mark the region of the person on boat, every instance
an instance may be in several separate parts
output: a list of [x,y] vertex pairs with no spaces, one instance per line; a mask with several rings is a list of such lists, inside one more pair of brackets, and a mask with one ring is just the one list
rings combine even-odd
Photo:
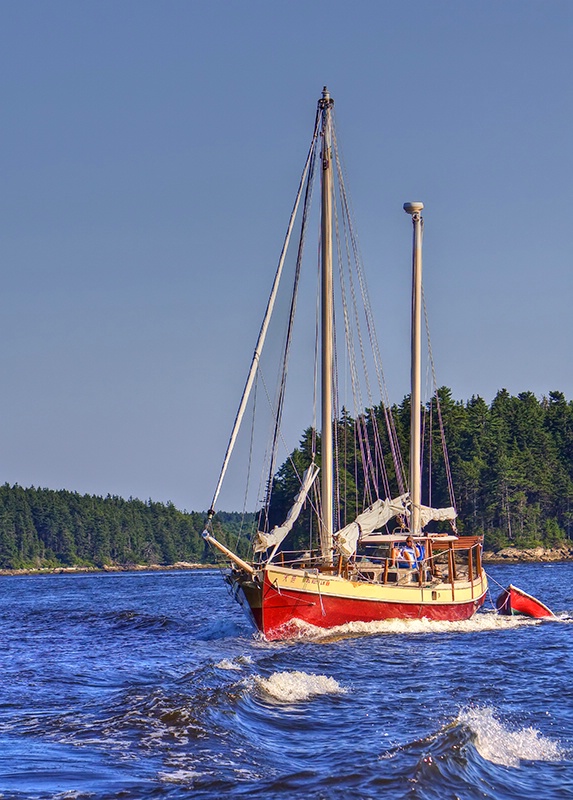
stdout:
[[401,548],[400,555],[402,560],[409,568],[413,568],[417,566],[422,554],[418,545],[414,544],[412,537],[409,535],[406,540],[405,546]]
[[390,546],[390,566],[395,567],[400,557],[400,549],[397,542],[392,542]]

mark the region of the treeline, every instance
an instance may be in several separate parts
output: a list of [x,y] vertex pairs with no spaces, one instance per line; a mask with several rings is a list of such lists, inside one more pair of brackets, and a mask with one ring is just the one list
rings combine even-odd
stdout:
[[[531,391],[514,396],[501,389],[489,406],[479,395],[466,402],[455,401],[446,387],[437,392],[458,509],[458,530],[467,534],[485,534],[486,547],[496,549],[511,544],[519,547],[556,546],[573,536],[573,405],[557,390],[539,400]],[[105,497],[4,484],[0,489],[0,568],[18,568],[147,564],[172,564],[178,561],[209,563],[215,558],[200,536],[206,522],[204,513],[178,511],[173,505],[109,496]],[[436,506],[450,506],[447,475],[441,452],[441,436],[435,399],[425,409],[423,448],[424,502]],[[346,413],[338,424],[339,470],[349,491],[341,502],[343,521],[349,521],[363,508],[364,477],[356,466],[356,448],[350,444],[357,423]],[[308,429],[290,459],[285,462],[276,476],[268,525],[283,523],[299,486],[292,467],[294,462],[300,475],[310,461],[312,432]],[[248,536],[256,525],[254,514],[218,513],[214,520],[214,535],[241,555],[246,555]],[[373,452],[375,425],[379,431],[386,468],[394,491],[398,491],[382,407],[368,412],[364,421]],[[410,415],[410,404],[408,396],[391,410],[407,470]],[[308,508],[299,519],[301,546],[308,546]],[[427,488],[431,482],[431,498]]]
[[[8,569],[67,566],[90,566],[150,564],[168,565],[180,561],[203,563],[213,562],[214,558],[201,536],[205,523],[205,514],[178,511],[173,505],[108,496],[104,498],[64,491],[5,485],[0,487],[0,568]],[[241,528],[245,521],[242,514],[220,512],[215,520],[215,536],[234,548]]]
[[[467,534],[484,534],[487,548],[497,549],[511,544],[519,547],[556,546],[573,535],[573,403],[567,401],[562,393],[555,391],[539,400],[531,391],[512,396],[505,390],[499,391],[490,406],[479,395],[466,402],[454,401],[448,388],[442,387],[438,394],[458,514],[458,530]],[[423,430],[423,502],[438,507],[451,505],[443,456],[437,405],[435,399],[425,408]],[[343,522],[351,520],[364,495],[364,476],[356,464],[356,451],[349,443],[356,421],[344,414],[337,431],[339,446],[339,472],[358,501],[343,501]],[[275,482],[275,500],[270,510],[271,525],[284,519],[296,483],[290,460],[281,467]],[[378,425],[387,472],[394,491],[398,490],[382,408],[375,408],[368,413],[365,420],[372,452],[374,452],[374,425]],[[407,471],[409,450],[410,402],[407,396],[400,405],[393,406],[392,415]],[[310,461],[311,431],[306,431],[299,446],[290,457],[300,473]],[[308,532],[308,524],[303,514],[301,520]],[[427,489],[431,483],[431,498]]]
[[[460,529],[469,534],[485,534],[486,546],[495,549],[511,544],[520,547],[555,546],[570,538],[573,531],[573,403],[566,400],[563,393],[555,391],[539,400],[531,391],[512,396],[504,389],[499,391],[490,405],[477,395],[465,403],[453,401],[450,390],[443,388],[438,393],[455,493]],[[443,462],[440,458],[439,429],[433,412],[432,463],[435,499],[445,504],[448,498]],[[425,452],[430,438],[426,419]]]

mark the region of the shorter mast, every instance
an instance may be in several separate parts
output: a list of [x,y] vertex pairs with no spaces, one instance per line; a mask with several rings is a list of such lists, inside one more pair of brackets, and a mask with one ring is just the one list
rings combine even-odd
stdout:
[[414,535],[419,535],[421,531],[421,325],[422,303],[422,238],[423,220],[421,213],[424,206],[421,202],[404,203],[404,211],[412,216],[413,228],[412,289],[411,350],[411,413],[409,482],[411,506],[410,529]]

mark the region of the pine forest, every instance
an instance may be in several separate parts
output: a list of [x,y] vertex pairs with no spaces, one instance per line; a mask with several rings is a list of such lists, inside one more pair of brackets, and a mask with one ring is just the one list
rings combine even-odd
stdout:
[[[466,402],[453,400],[448,388],[440,388],[438,396],[458,514],[458,530],[465,534],[485,534],[485,548],[496,550],[509,545],[523,548],[539,546],[552,547],[565,543],[573,533],[573,406],[558,390],[539,400],[531,391],[514,396],[501,389],[489,406],[479,395]],[[179,562],[209,563],[215,560],[200,536],[205,524],[205,512],[183,512],[168,504],[109,496],[104,498],[67,491],[5,485],[0,487],[0,569],[11,569],[67,566],[102,567],[107,565],[172,564]],[[441,430],[433,421],[438,414],[435,400],[429,403],[424,414],[424,473],[428,487],[423,501],[435,506],[450,505],[447,470],[441,457]],[[298,488],[294,468],[300,473],[310,460],[311,430],[304,432],[300,445],[284,463],[276,475],[270,515],[271,525],[282,522]],[[343,511],[345,520],[352,516],[363,501],[360,476],[352,447],[347,445],[356,422],[346,413],[338,425],[339,467],[351,489]],[[215,516],[217,538],[244,553],[247,535],[256,523],[254,513],[222,512]],[[391,409],[402,454],[407,458],[410,406],[408,397]],[[375,408],[366,413],[366,426],[371,435],[376,425],[382,431],[383,408]],[[386,440],[388,468],[391,473],[389,445]]]

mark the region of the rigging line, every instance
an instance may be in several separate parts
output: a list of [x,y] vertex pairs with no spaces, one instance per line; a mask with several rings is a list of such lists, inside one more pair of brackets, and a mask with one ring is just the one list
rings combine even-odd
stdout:
[[384,450],[382,446],[382,441],[380,433],[379,423],[375,407],[371,408],[370,413],[374,442],[374,446],[377,462],[380,466],[384,488],[385,496],[390,497],[391,495],[388,472],[384,456]]
[[[358,238],[352,222],[353,216],[351,212],[350,202],[344,178],[344,173],[342,166],[340,153],[336,143],[335,151],[340,191],[340,198],[341,206],[344,212],[343,219],[345,224],[345,238],[348,263],[354,263],[363,298],[363,303],[367,326],[372,320],[368,318],[369,304],[368,296],[363,274],[362,260],[358,243]],[[351,285],[354,302],[355,315],[357,313],[357,306],[353,284]],[[348,244],[349,239],[353,255],[351,260]],[[361,329],[357,316],[357,329],[360,333]],[[364,349],[361,341],[361,351],[364,359]],[[372,395],[369,387],[368,395],[371,402]],[[352,280],[352,274],[349,269],[349,276]],[[365,368],[366,380],[368,374]],[[372,339],[370,335],[371,344],[373,344]]]
[[375,366],[384,413],[395,471],[400,493],[404,491],[404,480],[405,470],[394,421],[390,408],[389,395],[382,366],[382,362],[372,311],[356,234],[352,225],[352,217],[349,199],[344,180],[344,176],[339,152],[336,143],[336,137],[334,137],[336,162],[339,176],[340,191],[349,225],[356,269],[362,295],[367,327],[374,357]]
[[[345,262],[342,255],[340,228],[338,214],[337,212],[335,217],[336,229],[336,235],[340,285],[346,344],[346,348],[350,369],[352,390],[356,417],[362,419],[363,405],[360,389],[352,329],[351,320],[348,307],[344,266]],[[347,228],[344,214],[342,220],[345,234],[347,271],[354,311],[356,336],[359,340],[364,374],[369,391],[368,373],[362,340],[360,333],[360,326],[355,295],[353,291],[352,272],[350,265],[351,261],[348,247]],[[371,484],[375,487],[376,495],[378,494],[376,477],[371,455],[369,437],[361,435],[360,442],[366,494],[371,497]],[[338,171],[339,185],[342,177]],[[368,390],[369,395],[371,400],[371,394]]]
[[499,588],[504,589],[506,588],[496,580],[488,573],[484,570],[485,575],[486,574],[488,580],[488,584],[491,580],[494,584],[495,582]]
[[324,608],[320,584],[320,573],[318,569],[316,569],[316,577],[318,593],[321,608],[322,616],[326,616],[326,612]]
[[[335,234],[338,270],[339,270],[339,279],[341,287],[342,305],[345,334],[346,349],[351,375],[351,382],[355,408],[357,403],[356,397],[357,379],[348,326],[348,315],[344,295],[343,260],[340,245],[340,231],[338,213],[338,206],[336,202],[333,204],[334,212]],[[342,507],[340,495],[340,467],[339,454],[338,431],[337,426],[335,426],[336,466],[337,517],[339,530],[342,522],[341,511]],[[334,352],[334,357],[335,367],[334,380],[336,383],[335,402],[336,406],[335,411],[335,419],[340,419],[340,411],[338,399],[338,351],[335,343]]]
[[335,475],[334,479],[335,485],[335,514],[337,522],[337,527],[340,528],[341,510],[340,485],[340,456],[338,423],[339,415],[338,388],[338,355],[335,338],[333,349],[333,384],[334,388],[333,409],[333,418],[330,423],[333,428],[334,456],[334,469]]
[[[364,417],[364,405],[361,397],[360,386],[358,380],[351,327],[345,288],[344,275],[341,268],[340,282],[341,281],[346,324],[348,347],[349,353],[352,352],[352,359],[354,363],[353,375],[356,380],[356,396],[358,396],[358,408],[364,431],[363,450],[365,454],[364,469],[365,478],[374,488],[377,498],[379,494],[375,467],[372,457],[367,427]],[[373,401],[363,340],[361,333],[360,319],[350,264],[350,254],[348,250],[347,226],[344,224],[347,253],[347,263],[349,267],[347,275],[354,314],[355,329],[361,355],[363,374],[370,407],[374,405]],[[367,494],[371,494],[369,486]]]
[[[345,184],[340,154],[335,141],[335,151],[340,191],[340,201],[344,212],[343,217],[347,258],[347,264],[354,263],[362,295],[364,314],[369,335],[381,397],[384,398],[383,405],[390,447],[400,491],[403,492],[403,482],[401,478],[403,471],[403,465],[396,437],[393,420],[389,411],[388,393],[384,378],[371,308],[363,272],[362,262],[357,239],[352,223],[350,204]],[[349,266],[348,272],[357,336],[359,341],[369,405],[373,409],[374,405],[361,330],[360,318],[356,292],[352,275],[352,271]],[[377,421],[373,427],[376,462],[381,469],[385,493],[390,496],[389,481]],[[374,474],[373,480],[375,487],[379,484]],[[351,246],[353,258],[349,255]]]
[[348,432],[348,422],[346,409],[343,407],[342,411],[341,422],[343,432],[344,452],[344,480],[343,495],[345,499],[344,516],[341,520],[344,526],[347,524],[348,518],[348,493],[349,489],[348,484],[348,443],[349,439]]
[[[426,451],[426,423],[430,412],[431,412],[431,404],[433,397],[433,391],[431,396],[428,387],[430,382],[429,375],[429,366],[426,366],[426,376],[424,394],[424,398],[427,398],[430,394],[430,411],[429,413],[427,402],[424,402],[422,406],[422,419],[421,436],[420,459],[420,465],[421,475],[424,475],[424,462]],[[431,483],[431,461],[429,464],[429,484]],[[431,499],[431,486],[429,485],[429,497]],[[428,505],[432,505],[430,499]]]
[[[287,455],[287,459],[291,466],[294,474],[301,487],[302,485],[302,479],[291,453]],[[264,374],[261,369],[259,372],[261,382],[265,391],[265,392],[269,406],[272,410],[273,406],[267,386],[264,378]],[[280,440],[286,452],[288,453],[287,444],[284,438],[281,430],[279,430],[279,434]],[[310,503],[312,509],[316,515],[320,518],[319,512],[316,506],[307,496],[307,499]],[[313,462],[314,464],[314,457]]]
[[[341,297],[344,316],[344,323],[355,407],[354,411],[355,415],[363,410],[355,353],[353,345],[354,338],[352,334],[352,327],[348,307],[344,266],[345,261],[342,256],[340,229],[338,214],[336,214],[336,226],[339,278],[341,289]],[[340,172],[338,154],[335,140],[334,144],[337,167],[339,194],[339,200],[342,212],[342,224],[344,235],[348,281],[353,302],[356,331],[356,336],[359,341],[365,379],[368,388],[368,376],[366,367],[355,298],[353,288],[350,252],[348,247],[347,220],[348,213],[344,205],[342,188],[342,176]],[[368,397],[371,398],[370,391]]]
[[313,406],[312,429],[312,455],[314,460],[317,453],[317,418],[318,396],[318,388],[320,365],[320,313],[319,315],[321,301],[320,282],[319,278],[320,274],[320,255],[319,253],[318,264],[318,277],[316,285],[317,289],[315,301],[315,328],[314,351],[314,369],[313,392]]
[[375,495],[378,500],[379,494],[372,458],[366,418],[364,414],[359,415],[359,425],[361,449],[363,452],[363,457],[365,466],[364,473],[369,479],[365,480],[364,489],[364,496],[367,507],[372,504]]
[[[333,406],[333,422],[340,419],[341,411],[339,401],[339,358],[336,333],[337,329],[336,319],[333,318],[333,329],[334,338],[333,347],[333,385],[334,389]],[[342,517],[342,508],[340,492],[341,486],[341,474],[339,436],[338,425],[334,425],[335,459],[336,510],[338,527],[340,530]],[[333,208],[337,261],[340,276],[342,272],[342,256],[340,246],[340,233],[336,189],[333,185]],[[343,303],[343,318],[345,322],[345,339],[348,346],[347,318],[346,309]],[[352,376],[352,365],[349,353],[349,359],[351,371],[351,382],[354,391],[357,382]],[[332,305],[334,318],[336,315],[336,309],[333,296]],[[343,294],[343,278],[340,277],[341,291]]]
[[432,508],[432,483],[433,473],[432,462],[433,430],[433,403],[431,397],[430,402],[429,423],[428,466],[428,490],[429,500],[428,505]]
[[439,398],[437,382],[429,329],[429,324],[424,292],[422,288],[422,301],[428,347],[428,352],[432,373],[436,402],[436,407],[440,431],[442,447],[444,456],[445,468],[451,505],[456,508],[455,492],[448,453],[440,402]]
[[[290,351],[292,342],[293,327],[296,309],[300,279],[302,260],[307,229],[309,212],[312,198],[316,160],[316,147],[311,160],[302,213],[301,230],[297,255],[295,272],[283,359],[282,374],[275,415],[275,424],[271,449],[271,457],[269,467],[269,480],[267,485],[270,489],[276,464],[278,437],[283,413]],[[267,509],[270,502],[270,490],[265,501]]]
[[[358,340],[364,378],[369,405],[373,406],[373,397],[371,388],[363,339],[357,300],[352,271],[349,264],[353,263],[350,256],[349,241],[348,243],[350,221],[348,218],[348,210],[343,218],[344,235],[346,250],[346,255],[348,267],[347,277],[354,316],[354,321],[356,336]],[[356,267],[356,258],[354,262]],[[363,405],[361,400],[361,409]]]
[[357,421],[355,418],[353,422],[354,432],[354,469],[355,491],[355,513],[354,517],[358,516],[359,497],[358,486],[359,488],[358,473],[358,451],[356,446],[356,442],[358,437],[358,432]]
[[253,407],[251,423],[251,431],[249,449],[249,455],[247,463],[247,472],[242,515],[240,527],[236,538],[235,549],[237,549],[240,540],[242,536],[244,522],[246,515],[246,511],[248,500],[248,496],[250,485],[250,479],[253,457],[254,439],[255,421],[257,402],[257,381],[255,381],[253,397]]
[[271,291],[257,341],[248,376],[232,430],[221,470],[209,511],[209,516],[213,516],[215,512],[215,507],[235,444],[260,360],[260,355],[266,336],[277,294],[286,255],[311,161],[313,152],[315,151],[319,128],[320,114],[317,110],[313,135],[307,158],[300,181],[296,199],[291,214]]

